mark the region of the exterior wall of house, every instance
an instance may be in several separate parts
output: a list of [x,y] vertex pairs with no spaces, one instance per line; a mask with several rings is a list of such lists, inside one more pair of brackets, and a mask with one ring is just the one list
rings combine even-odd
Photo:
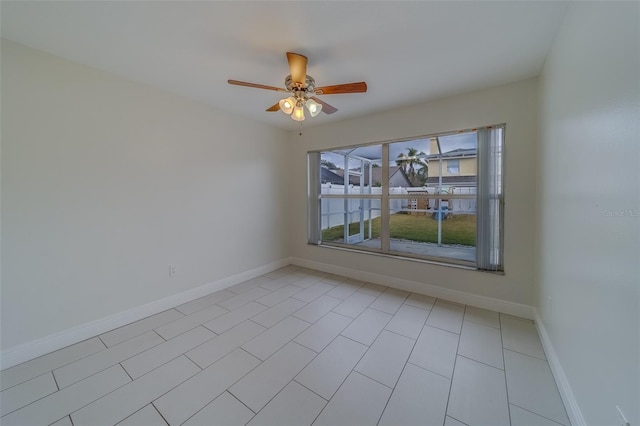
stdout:
[[[469,157],[456,159],[459,161],[459,167],[460,173],[456,174],[452,174],[447,172],[447,163],[450,159],[442,159],[442,176],[477,176],[477,161],[476,157],[471,158]],[[439,165],[437,160],[429,160],[429,171],[428,173],[429,177],[436,177],[440,176],[439,170]]]

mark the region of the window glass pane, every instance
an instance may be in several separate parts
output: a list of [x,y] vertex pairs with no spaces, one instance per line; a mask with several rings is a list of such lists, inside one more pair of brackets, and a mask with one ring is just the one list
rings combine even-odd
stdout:
[[[337,193],[336,188],[341,190],[345,194],[371,194],[370,187],[381,187],[381,167],[382,145],[373,145],[370,146],[321,152],[321,183],[330,185],[334,190],[330,192],[325,192],[326,187],[323,186],[323,193]],[[345,190],[345,169],[347,176],[347,187]]]
[[[390,247],[391,251],[421,256],[439,257],[472,262],[476,261],[476,217],[475,212],[453,212],[445,208],[452,205],[452,201],[463,201],[446,199],[428,200],[429,208],[424,210],[427,200],[415,199],[390,200]],[[394,204],[398,202],[408,205],[418,202],[420,208],[413,210],[394,210]],[[438,211],[438,205],[443,207]]]
[[428,160],[429,164],[429,174],[426,185],[431,193],[476,193],[467,188],[477,188],[477,133],[474,131],[431,138]]
[[447,160],[447,169],[446,171],[448,175],[458,175],[460,172],[460,161],[457,159],[450,159],[452,160]]
[[429,173],[428,155],[430,142],[428,138],[391,143],[389,145],[389,185],[391,194],[398,193],[402,193],[402,189],[418,187],[422,187],[426,184]]
[[[321,203],[321,242],[326,243],[336,243],[376,249],[381,249],[380,234],[380,218],[381,212],[379,199],[343,198],[322,198]],[[348,226],[345,233],[345,222]],[[378,187],[373,190],[380,192]]]

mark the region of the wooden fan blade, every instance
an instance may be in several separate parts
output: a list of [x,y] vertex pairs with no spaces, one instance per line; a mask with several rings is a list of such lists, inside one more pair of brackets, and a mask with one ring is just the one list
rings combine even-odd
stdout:
[[286,92],[286,90],[285,89],[276,87],[246,82],[234,80],[228,80],[229,84],[242,86],[256,88],[270,90],[282,92]]
[[308,60],[305,56],[290,52],[287,52],[286,54],[290,69],[291,76],[294,83],[300,83],[303,87],[305,86],[307,65]]
[[334,107],[316,97],[311,97],[314,101],[322,105],[322,112],[326,113],[327,115],[332,114],[338,110]]
[[273,112],[278,111],[280,110],[280,106],[279,103],[277,103],[272,106],[269,108],[265,110],[268,112]]
[[362,93],[367,91],[367,84],[364,82],[354,82],[356,83],[351,83],[319,87],[315,87],[315,94],[320,95],[340,94],[353,93]]

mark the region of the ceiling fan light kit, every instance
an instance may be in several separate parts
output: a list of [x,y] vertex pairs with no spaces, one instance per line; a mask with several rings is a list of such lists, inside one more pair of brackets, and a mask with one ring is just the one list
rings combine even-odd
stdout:
[[302,101],[298,101],[295,108],[294,109],[292,115],[291,113],[291,118],[296,121],[303,121],[305,118],[304,114],[304,110]]
[[316,117],[322,110],[322,105],[317,103],[312,99],[307,99],[305,105],[307,108],[309,112],[312,117]]
[[286,114],[290,114],[292,113],[296,103],[296,101],[293,97],[289,97],[281,100],[279,102],[280,109]]
[[276,104],[266,110],[270,112],[279,110],[288,115],[294,120],[299,122],[305,119],[304,109],[306,108],[311,117],[316,117],[321,111],[328,115],[337,112],[336,108],[317,98],[313,95],[322,95],[352,93],[362,93],[367,91],[367,86],[365,82],[350,83],[316,88],[314,78],[306,74],[307,60],[305,56],[290,52],[286,52],[291,74],[285,78],[285,89],[264,85],[233,80],[228,80],[228,84],[285,92],[288,96],[282,99]]

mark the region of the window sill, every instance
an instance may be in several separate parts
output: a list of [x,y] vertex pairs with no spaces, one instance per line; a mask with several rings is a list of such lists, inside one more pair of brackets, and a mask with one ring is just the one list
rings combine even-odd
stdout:
[[307,243],[308,245],[316,247],[347,252],[388,258],[419,263],[448,267],[470,271],[473,271],[483,273],[489,273],[497,275],[505,275],[505,271],[484,271],[476,269],[474,266],[449,262],[435,259],[430,259],[407,256],[393,253],[384,253],[374,250],[354,249],[347,246],[328,244],[319,244]]
[[467,270],[478,271],[475,267],[467,264],[457,263],[439,260],[436,258],[429,259],[403,255],[395,253],[384,253],[377,251],[374,249],[355,249],[345,245],[333,244],[316,244],[308,243],[308,245],[323,248],[349,252],[395,259],[442,266],[450,267]]

